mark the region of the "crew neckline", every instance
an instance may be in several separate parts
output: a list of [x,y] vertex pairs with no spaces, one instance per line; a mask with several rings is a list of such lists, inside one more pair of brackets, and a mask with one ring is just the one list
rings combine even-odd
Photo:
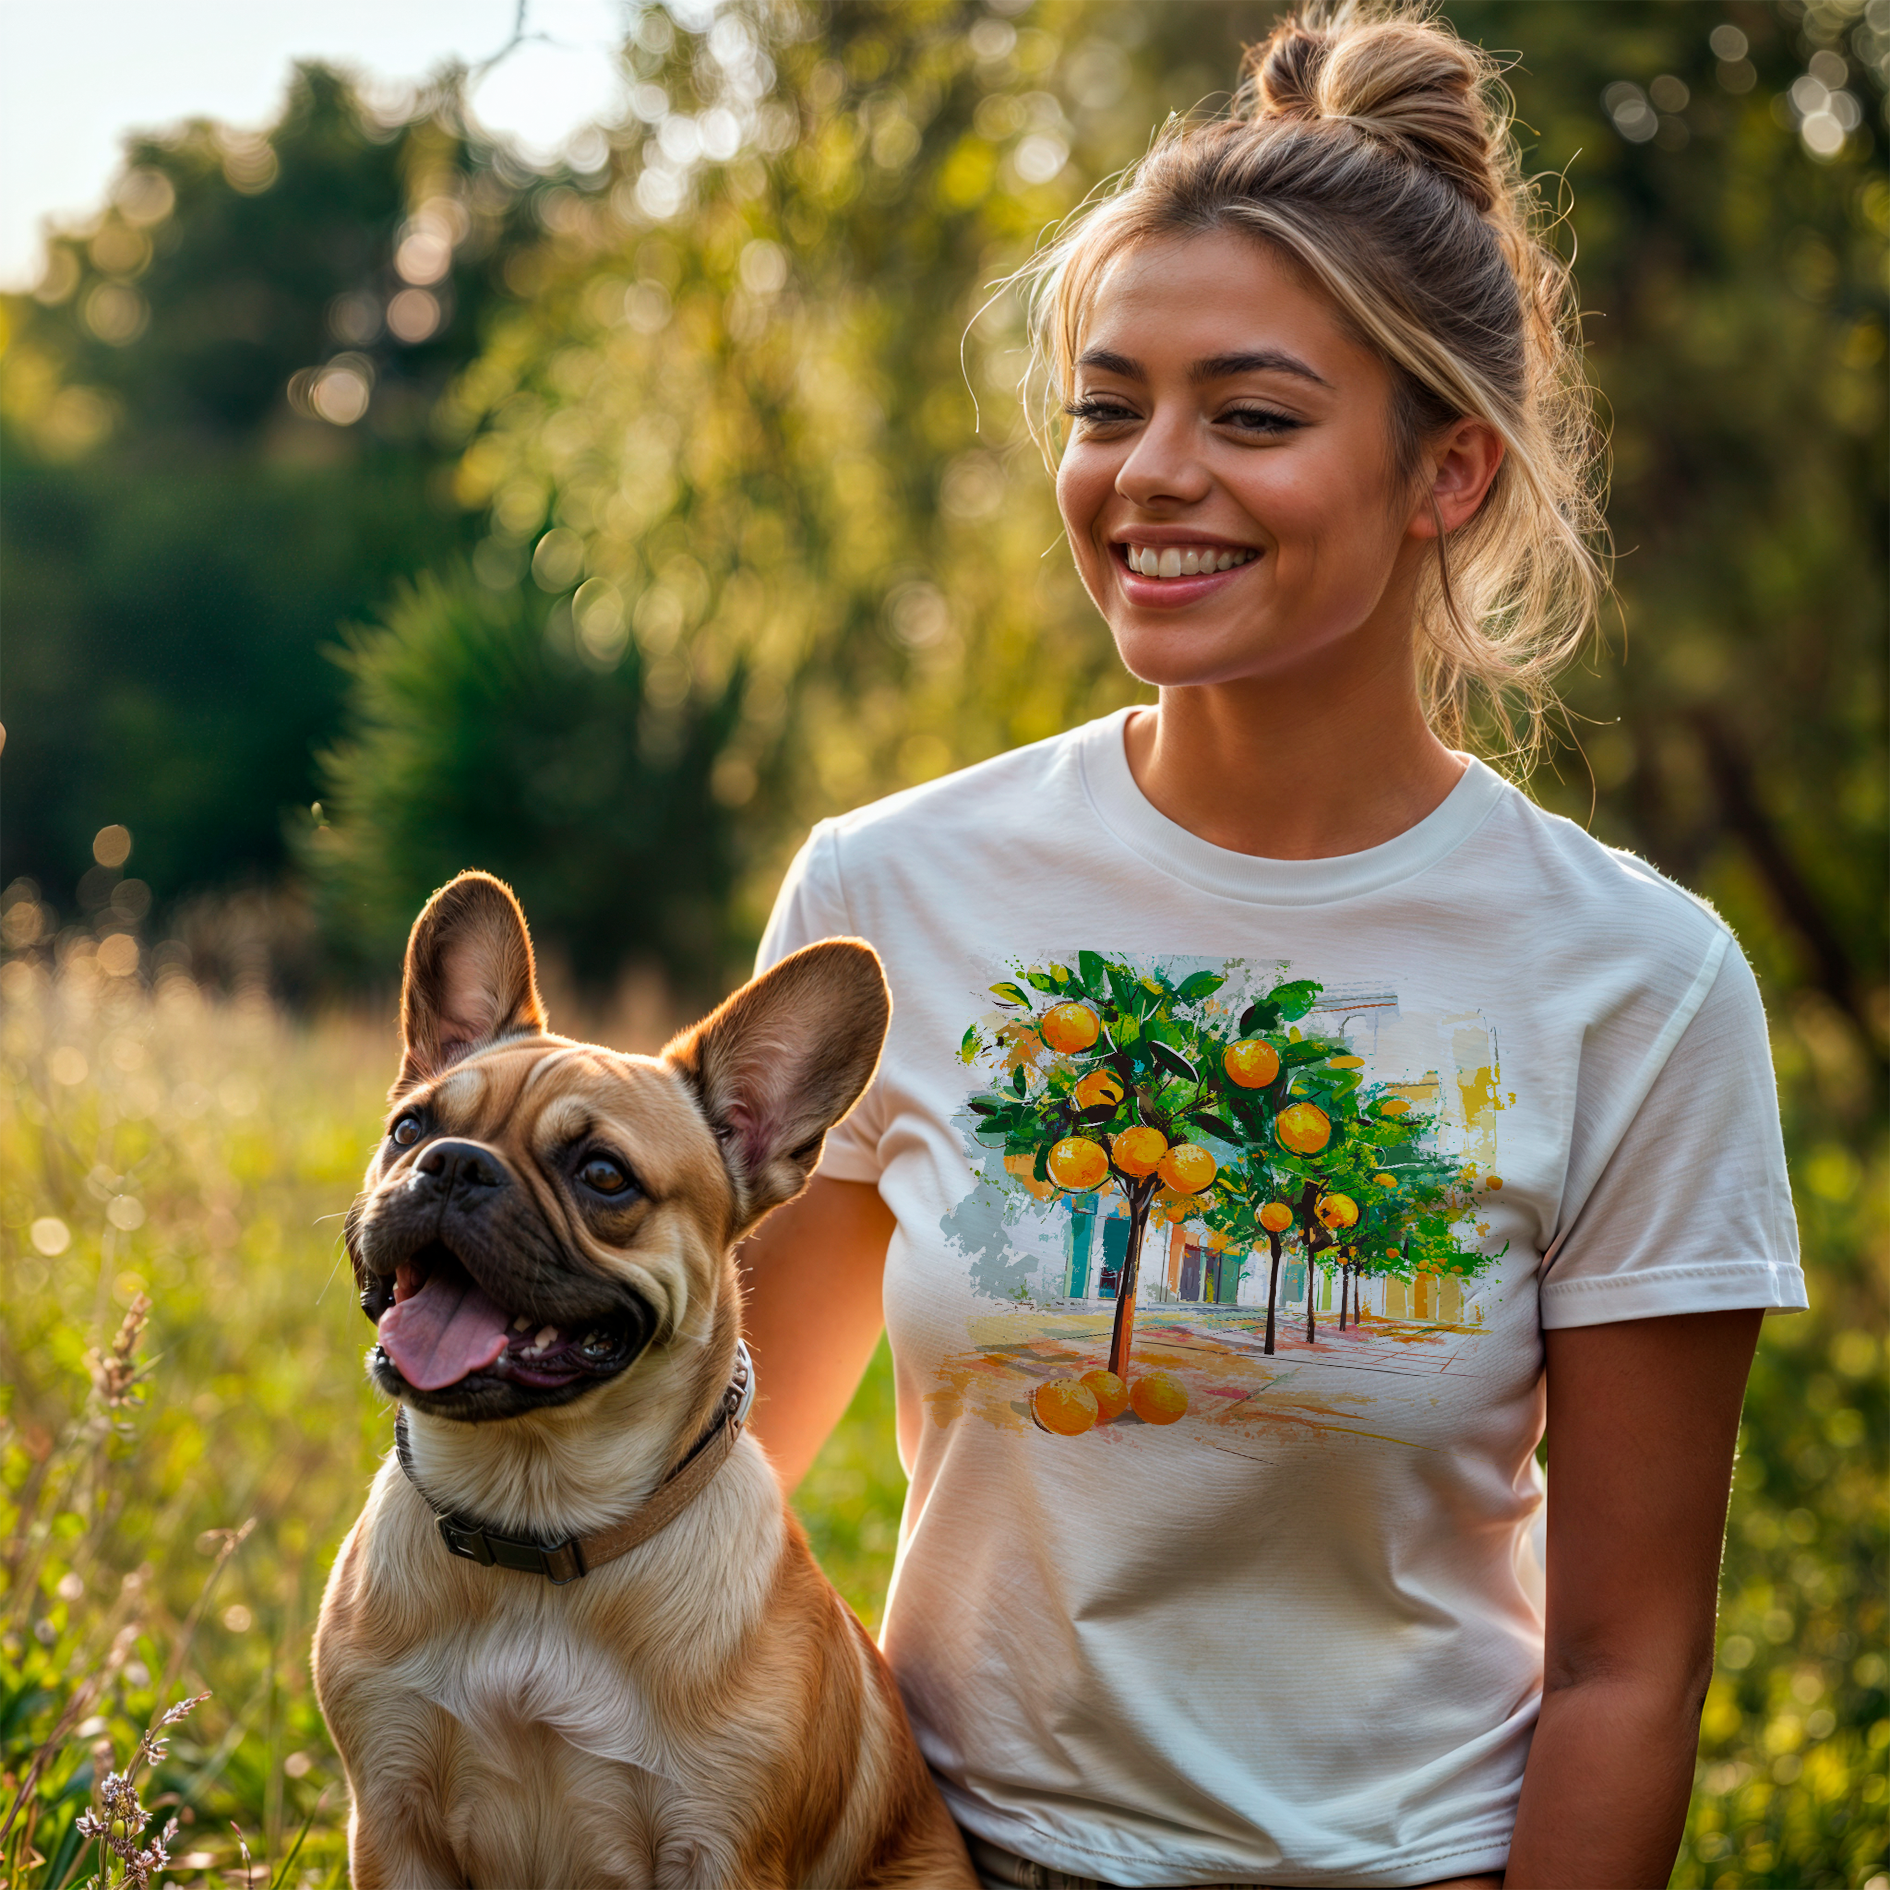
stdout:
[[1276,859],[1234,852],[1206,841],[1157,810],[1137,785],[1126,756],[1125,733],[1129,710],[1124,709],[1089,725],[1079,736],[1078,765],[1093,812],[1116,839],[1157,870],[1208,893],[1252,904],[1301,907],[1331,903],[1377,892],[1434,866],[1477,831],[1511,787],[1500,775],[1472,755],[1457,784],[1429,814],[1393,839],[1359,852],[1309,860]]

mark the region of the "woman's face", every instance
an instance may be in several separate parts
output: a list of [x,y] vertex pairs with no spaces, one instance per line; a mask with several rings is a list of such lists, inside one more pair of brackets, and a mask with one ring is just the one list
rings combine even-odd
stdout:
[[1407,492],[1395,491],[1389,427],[1391,376],[1381,361],[1342,332],[1330,305],[1262,244],[1230,232],[1142,242],[1115,261],[1096,295],[1075,373],[1071,434],[1058,473],[1058,499],[1080,573],[1132,674],[1160,686],[1208,685],[1269,676],[1362,649],[1359,637],[1408,666],[1413,583],[1431,526],[1427,481]]

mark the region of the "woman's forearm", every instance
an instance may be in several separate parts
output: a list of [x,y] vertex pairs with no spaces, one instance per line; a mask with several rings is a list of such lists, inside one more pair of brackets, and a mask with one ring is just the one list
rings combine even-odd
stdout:
[[1587,1678],[1546,1691],[1528,1762],[1505,1880],[1505,1890],[1631,1890],[1666,1884],[1680,1838],[1693,1781],[1699,1717],[1707,1673],[1686,1676],[1629,1674]]

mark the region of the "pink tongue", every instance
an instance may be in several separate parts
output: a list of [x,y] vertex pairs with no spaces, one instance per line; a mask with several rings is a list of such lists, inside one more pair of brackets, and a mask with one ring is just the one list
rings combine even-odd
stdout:
[[408,1383],[421,1390],[441,1389],[493,1363],[506,1348],[508,1315],[462,1272],[454,1268],[433,1273],[421,1290],[387,1309],[378,1323],[379,1341]]

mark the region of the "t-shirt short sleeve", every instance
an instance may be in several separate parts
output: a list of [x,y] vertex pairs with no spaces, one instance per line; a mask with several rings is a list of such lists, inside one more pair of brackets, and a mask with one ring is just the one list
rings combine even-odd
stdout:
[[1721,934],[1671,1023],[1668,1044],[1655,1043],[1638,1070],[1585,1068],[1579,1086],[1561,1230],[1544,1260],[1540,1289],[1541,1325],[1556,1328],[1723,1309],[1801,1310],[1807,1306],[1765,1018],[1755,978],[1735,942]]
[[[840,876],[835,832],[829,822],[817,824],[788,869],[757,953],[756,971],[758,975],[803,946],[828,938],[861,936],[849,913]],[[881,1102],[878,1077],[851,1113],[828,1133],[816,1173],[834,1179],[877,1184],[882,1171],[877,1124]]]

